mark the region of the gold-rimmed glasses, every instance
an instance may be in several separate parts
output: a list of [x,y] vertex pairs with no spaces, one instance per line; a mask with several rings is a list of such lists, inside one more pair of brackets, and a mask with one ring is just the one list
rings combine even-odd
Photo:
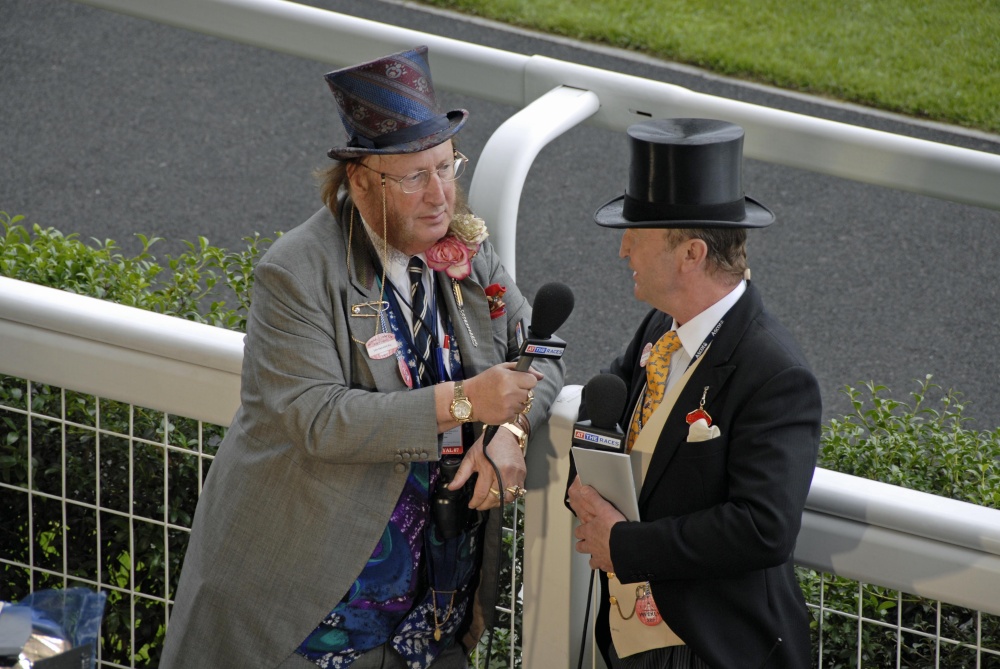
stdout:
[[401,177],[387,174],[374,169],[363,162],[358,163],[383,177],[396,182],[404,193],[413,194],[422,191],[429,185],[431,174],[436,174],[441,182],[452,182],[461,176],[469,159],[456,149],[452,160],[443,163],[433,170],[421,170],[413,172]]

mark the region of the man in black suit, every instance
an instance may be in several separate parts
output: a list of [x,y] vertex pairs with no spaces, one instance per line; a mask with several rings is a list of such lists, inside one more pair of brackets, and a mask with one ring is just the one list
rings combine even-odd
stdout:
[[683,668],[755,669],[759,667],[799,669],[810,665],[809,616],[793,570],[792,555],[817,457],[822,404],[817,383],[792,335],[765,311],[746,266],[746,229],[770,225],[774,214],[743,193],[741,180],[743,131],[739,126],[705,118],[647,121],[628,128],[632,157],[626,194],[605,204],[594,214],[598,225],[624,229],[620,251],[633,271],[634,295],[653,307],[610,371],[625,380],[630,399],[620,424],[628,430],[626,447],[642,464],[643,477],[638,497],[640,522],[629,522],[593,488],[574,481],[568,500],[579,519],[576,550],[590,555],[605,588],[597,623],[597,641],[611,669]]

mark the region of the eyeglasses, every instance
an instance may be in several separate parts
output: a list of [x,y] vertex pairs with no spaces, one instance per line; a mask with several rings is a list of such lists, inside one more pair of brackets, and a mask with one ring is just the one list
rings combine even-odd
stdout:
[[362,162],[357,163],[378,174],[384,178],[388,178],[398,183],[402,191],[407,194],[412,194],[422,191],[428,186],[432,172],[436,174],[441,182],[453,182],[463,174],[468,158],[459,152],[455,150],[453,160],[443,164],[434,170],[421,170],[399,177],[380,172]]

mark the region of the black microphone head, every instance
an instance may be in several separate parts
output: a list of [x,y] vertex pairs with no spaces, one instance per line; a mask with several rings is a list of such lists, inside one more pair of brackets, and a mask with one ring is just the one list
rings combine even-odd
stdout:
[[624,410],[627,399],[627,389],[623,379],[613,374],[606,373],[595,376],[587,383],[584,390],[584,401],[586,412],[593,426],[604,429],[613,429],[617,427],[618,421]]
[[537,292],[533,303],[532,320],[529,330],[530,334],[533,338],[548,339],[566,320],[574,308],[574,296],[570,288],[562,283],[550,282],[542,286]]

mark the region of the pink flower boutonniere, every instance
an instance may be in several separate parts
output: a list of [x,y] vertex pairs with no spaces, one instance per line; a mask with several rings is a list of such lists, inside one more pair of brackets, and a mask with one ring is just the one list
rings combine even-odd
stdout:
[[471,274],[471,262],[478,251],[482,242],[489,236],[484,221],[468,213],[455,216],[451,222],[448,233],[425,252],[428,266],[437,271],[443,271],[451,278],[458,280],[466,279]]
[[506,306],[502,299],[503,296],[506,292],[506,287],[496,283],[490,285],[485,288],[485,293],[487,297],[490,315],[491,319],[496,319],[502,316],[506,313]]

